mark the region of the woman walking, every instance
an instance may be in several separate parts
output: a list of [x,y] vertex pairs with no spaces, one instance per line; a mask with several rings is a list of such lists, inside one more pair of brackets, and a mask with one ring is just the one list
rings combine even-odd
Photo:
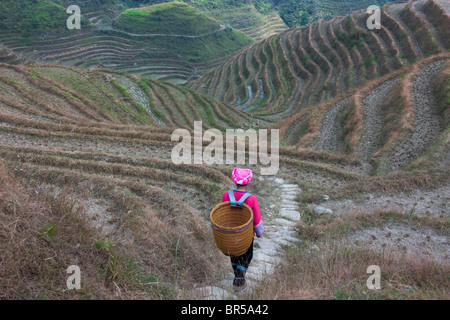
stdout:
[[[230,201],[231,205],[236,206],[238,201],[239,202],[247,204],[253,211],[253,236],[261,237],[264,231],[260,210],[257,197],[247,192],[247,187],[252,179],[253,175],[252,171],[249,169],[245,169],[235,168],[232,173],[232,177],[235,184],[236,188],[223,194],[223,202]],[[253,257],[253,240],[250,247],[242,256],[230,256],[232,266],[234,273],[234,279],[233,284],[235,292],[240,291],[244,288],[246,283],[245,278],[245,274]]]

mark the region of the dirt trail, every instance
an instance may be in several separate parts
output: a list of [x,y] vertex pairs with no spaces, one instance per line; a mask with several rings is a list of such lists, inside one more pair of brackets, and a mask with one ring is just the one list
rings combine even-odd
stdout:
[[[232,282],[235,276],[231,273],[223,280],[211,285],[194,288],[188,295],[196,299],[211,300],[221,300],[230,299],[234,300],[245,299],[252,296],[259,283],[274,272],[277,266],[281,261],[280,257],[283,251],[283,246],[289,246],[300,241],[296,236],[295,226],[301,218],[301,214],[297,210],[299,204],[296,200],[297,194],[301,191],[298,185],[294,184],[285,184],[283,179],[277,178],[270,178],[272,184],[277,186],[275,192],[278,199],[276,207],[272,205],[268,208],[262,208],[262,217],[265,230],[263,235],[260,239],[255,237],[253,259],[247,271],[246,276],[248,287],[241,292],[234,295]],[[228,261],[229,267],[231,271],[231,266]]]

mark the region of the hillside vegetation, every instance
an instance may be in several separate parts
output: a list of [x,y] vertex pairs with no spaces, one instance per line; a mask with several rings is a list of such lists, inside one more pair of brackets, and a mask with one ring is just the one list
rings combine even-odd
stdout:
[[66,13],[66,9],[61,6],[57,5],[50,0],[32,1],[24,1],[2,0],[2,6],[0,12],[0,30],[2,33],[18,31],[19,30],[26,35],[38,34],[39,32],[48,31],[54,29],[61,29],[65,28],[68,15]]
[[[170,159],[170,151],[176,143],[170,141],[173,128],[191,128],[194,120],[202,120],[204,128],[252,125],[252,120],[241,112],[232,110],[211,98],[171,84],[105,70],[90,72],[68,67],[35,65],[28,67],[0,64],[0,214],[4,223],[0,229],[2,241],[2,263],[0,267],[1,296],[8,299],[151,298],[177,298],[179,288],[185,288],[215,270],[210,261],[219,261],[210,230],[204,223],[210,205],[230,182],[225,170],[194,165],[175,166]],[[69,292],[65,289],[66,267],[77,263],[83,270],[83,282],[87,290]],[[203,251],[203,258],[194,258],[200,247]],[[14,219],[19,229],[8,228]],[[184,201],[187,195],[191,195],[192,203]],[[16,287],[8,286],[13,279]],[[13,209],[18,202],[21,209]],[[203,259],[203,267],[196,265]]]
[[361,0],[357,1],[351,0],[271,0],[277,7],[280,15],[284,22],[290,27],[298,27],[307,25],[322,20],[330,19],[338,15],[347,15],[355,11],[367,8],[372,5],[383,5],[393,0]]
[[[366,8],[372,5],[383,5],[393,0],[377,0],[373,1],[365,0],[345,0],[341,1],[335,0],[249,0],[245,1],[235,0],[183,0],[182,2],[186,3],[210,15],[219,16],[222,22],[230,23],[234,28],[238,28],[238,24],[246,24],[250,27],[250,22],[253,18],[257,21],[263,21],[265,16],[270,16],[275,14],[281,22],[289,27],[296,27],[308,25],[322,19],[329,19],[338,15],[347,15],[354,11]],[[141,0],[119,1],[128,5],[150,5],[169,2],[171,0]],[[244,11],[247,15],[241,15]],[[241,16],[243,19],[236,19]]]
[[[244,34],[222,25],[190,6],[182,3],[172,2],[138,9],[130,9],[121,14],[114,22],[114,26],[119,30],[124,30],[130,32],[134,35],[152,37],[152,46],[167,47],[174,54],[182,56],[190,63],[198,63],[222,57],[227,56],[250,44],[252,40]],[[171,40],[167,39],[172,36]]]
[[134,9],[129,9],[122,13],[114,22],[114,26],[129,32],[142,34],[149,33],[172,34],[177,35],[181,34],[195,36],[204,35],[220,28],[219,23],[208,17],[204,14],[190,6],[182,3],[170,2],[171,3],[160,4],[142,8]]
[[[62,25],[58,26],[49,25],[48,29],[32,30],[33,37],[21,28],[15,28],[12,24],[8,24],[8,32],[1,32],[0,43],[23,57],[25,61],[52,63],[61,63],[67,65],[88,68],[105,67],[119,71],[125,71],[155,79],[168,80],[174,83],[183,83],[216,65],[232,54],[252,43],[252,39],[244,34],[229,27],[222,26],[216,21],[189,6],[182,4],[167,3],[163,5],[166,18],[173,17],[165,26],[166,32],[152,30],[150,24],[142,25],[141,29],[136,29],[136,25],[141,25],[136,16],[129,14],[132,10],[119,17],[119,28],[113,27],[113,22],[116,17],[114,9],[105,24],[97,14],[103,14],[103,12],[86,12],[84,6],[82,13],[85,22],[80,30],[67,30],[66,25],[67,14],[61,17],[52,14],[51,18]],[[177,28],[173,23],[173,19],[178,19]],[[162,22],[157,21],[152,27],[159,26]],[[200,16],[203,23],[197,22]],[[106,14],[112,12],[105,9]],[[159,11],[157,19],[161,18]]]

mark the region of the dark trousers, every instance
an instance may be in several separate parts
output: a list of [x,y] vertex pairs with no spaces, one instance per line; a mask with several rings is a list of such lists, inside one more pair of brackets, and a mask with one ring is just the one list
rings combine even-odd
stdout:
[[234,286],[241,286],[245,284],[245,274],[253,257],[253,239],[250,247],[247,251],[247,252],[240,256],[232,256],[230,257],[232,266],[234,271],[234,275],[235,277],[233,283]]

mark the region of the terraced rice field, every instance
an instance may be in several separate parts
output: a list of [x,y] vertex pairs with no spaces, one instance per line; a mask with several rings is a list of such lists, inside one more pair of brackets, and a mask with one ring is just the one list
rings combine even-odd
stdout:
[[[87,42],[88,32],[83,31],[66,39],[54,39],[54,43],[43,41],[35,52],[23,47],[19,40],[4,36],[1,40],[8,48],[0,52],[1,59],[14,59],[11,49],[26,61],[45,62],[50,55],[73,65],[43,64],[14,65],[0,62],[0,174],[8,166],[11,175],[33,194],[68,195],[87,217],[87,221],[101,232],[103,244],[107,240],[118,245],[121,254],[131,257],[147,277],[145,281],[139,278],[139,290],[118,281],[120,273],[108,255],[107,288],[116,297],[179,298],[195,284],[205,285],[222,280],[230,270],[229,260],[216,250],[208,221],[211,208],[221,200],[223,191],[230,190],[232,165],[175,165],[170,156],[177,142],[170,140],[174,129],[184,128],[193,135],[194,121],[202,121],[203,129],[216,128],[224,132],[229,128],[279,129],[281,138],[279,172],[269,179],[258,177],[262,163],[247,165],[255,171],[255,182],[249,191],[258,195],[261,207],[276,220],[280,213],[275,205],[280,198],[271,191],[277,177],[295,186],[294,206],[320,203],[324,194],[332,199],[333,209],[343,216],[352,210],[353,201],[360,200],[359,207],[381,208],[382,199],[402,202],[397,206],[382,207],[387,210],[415,210],[409,203],[425,193],[431,200],[419,208],[421,213],[448,218],[449,134],[450,115],[448,101],[450,68],[447,37],[441,21],[448,21],[448,7],[435,0],[388,4],[383,9],[381,30],[365,30],[366,13],[359,12],[272,35],[233,55],[227,62],[184,87],[175,84],[108,69],[85,70],[76,66],[88,66],[94,57],[101,58],[123,71],[131,71],[122,64],[141,52],[133,44],[136,39],[110,34],[99,34],[94,43]],[[161,51],[161,71],[169,66],[170,55]],[[142,75],[153,74],[149,67],[142,67]],[[113,45],[118,54],[107,57]],[[309,212],[302,206],[301,219]],[[62,298],[71,294],[64,291]]]
[[[242,32],[250,38],[242,39],[234,39],[235,44],[222,48],[221,52],[215,52],[220,45],[210,46],[216,41],[228,41],[229,32],[225,25],[213,30],[208,30],[208,34],[203,35],[191,36],[181,34],[177,36],[160,34],[133,34],[113,27],[112,22],[118,17],[119,11],[97,11],[88,4],[83,9],[83,16],[90,24],[79,30],[61,33],[51,32],[27,39],[15,33],[1,33],[0,42],[8,51],[3,62],[16,63],[20,61],[18,57],[22,57],[24,62],[54,63],[90,69],[95,68],[106,68],[126,72],[153,79],[169,81],[176,84],[183,84],[205,73],[221,63],[230,55],[240,48],[238,43],[248,44],[251,39],[259,40],[287,28],[276,13],[269,16],[257,15],[255,21],[241,22],[235,30]],[[211,56],[204,59],[193,60],[200,47],[207,48],[214,51]],[[241,34],[237,33],[231,37],[239,38]],[[254,15],[258,14],[252,6]],[[8,53],[12,50],[16,55]]]
[[[277,120],[293,114],[308,106],[317,104],[342,95],[349,91],[395,71],[419,59],[447,51],[449,46],[441,40],[440,31],[434,27],[436,19],[446,19],[444,13],[426,8],[434,8],[433,1],[426,7],[415,1],[414,5],[403,3],[388,4],[382,10],[382,29],[369,31],[366,26],[367,14],[363,11],[356,12],[346,17],[339,17],[329,21],[322,21],[305,28],[288,30],[278,35],[274,35],[237,54],[226,63],[197,80],[190,83],[189,87],[214,97],[231,105],[249,107],[259,99],[260,93],[264,92],[264,101],[250,111],[254,114]],[[263,90],[258,83],[263,82]],[[249,100],[249,92],[254,93]],[[216,87],[223,88],[220,92]]]
[[[308,27],[289,30],[261,41],[237,54],[225,64],[201,78],[190,83],[189,87],[226,103],[255,116],[273,123],[272,127],[281,129],[282,135],[287,144],[331,152],[359,154],[367,171],[402,168],[430,148],[433,142],[425,142],[426,147],[419,152],[406,152],[408,160],[397,160],[404,151],[397,151],[397,156],[392,156],[392,148],[404,138],[422,107],[422,101],[432,101],[432,97],[427,95],[434,80],[448,69],[448,46],[443,28],[439,28],[435,21],[449,21],[448,15],[436,1],[414,1],[407,3],[387,4],[382,10],[382,29],[368,30],[365,25],[368,15],[363,11],[356,12],[346,17],[339,17],[329,21],[321,21]],[[435,130],[431,135],[438,141],[445,130],[445,124],[427,119],[426,123]],[[422,70],[435,69],[431,75],[420,77]],[[394,107],[401,111],[396,118],[391,116]],[[392,130],[388,139],[385,131],[388,127]],[[418,89],[411,89],[411,84],[416,85]],[[433,113],[432,109],[427,109],[426,113]],[[384,168],[376,169],[377,163]]]

